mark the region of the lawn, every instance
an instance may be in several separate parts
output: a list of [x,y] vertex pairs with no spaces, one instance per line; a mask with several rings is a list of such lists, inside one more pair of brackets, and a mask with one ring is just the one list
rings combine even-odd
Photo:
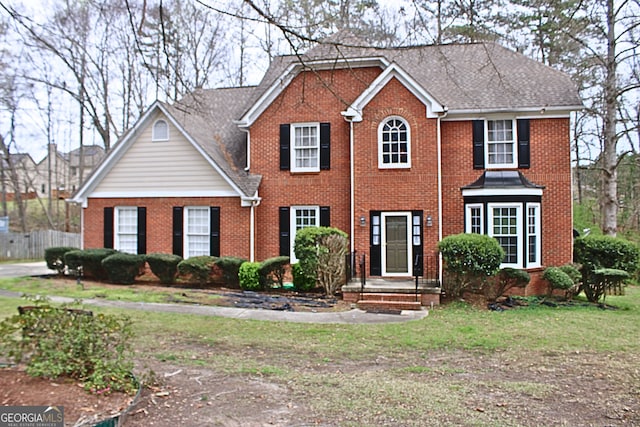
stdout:
[[[385,324],[308,324],[243,320],[189,315],[127,311],[134,321],[136,363],[140,376],[157,380],[164,397],[150,396],[140,404],[146,413],[131,417],[130,425],[212,424],[233,425],[230,420],[245,424],[268,421],[280,425],[399,426],[448,425],[490,426],[587,425],[640,425],[640,288],[629,287],[625,296],[608,296],[606,302],[617,309],[578,306],[570,308],[541,306],[496,312],[479,309],[460,302],[433,309],[422,321]],[[15,313],[20,299],[0,298],[0,317]],[[13,281],[0,281],[0,288],[16,285]]]

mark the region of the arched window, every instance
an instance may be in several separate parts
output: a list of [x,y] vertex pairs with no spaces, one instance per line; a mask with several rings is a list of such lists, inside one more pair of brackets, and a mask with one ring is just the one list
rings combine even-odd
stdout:
[[378,162],[379,168],[408,168],[411,166],[410,131],[408,123],[402,117],[391,117],[384,120],[380,125],[378,131]]
[[169,138],[169,130],[167,122],[161,119],[156,121],[153,125],[152,132],[152,141],[167,141]]

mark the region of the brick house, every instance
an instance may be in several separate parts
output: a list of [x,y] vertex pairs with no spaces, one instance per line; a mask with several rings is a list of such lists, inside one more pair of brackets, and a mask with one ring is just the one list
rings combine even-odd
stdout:
[[[423,274],[421,260],[434,253],[437,242],[447,235],[468,232],[489,234],[497,238],[507,253],[503,264],[535,272],[572,261],[572,214],[570,144],[570,113],[582,107],[576,88],[566,75],[496,44],[481,43],[379,49],[323,44],[300,56],[275,57],[258,87],[197,90],[174,105],[156,101],[121,139],[71,200],[82,205],[83,247],[110,247],[134,253],[167,252],[186,257],[203,254],[240,256],[259,261],[277,255],[291,255],[296,230],[307,225],[329,225],[348,232],[351,248],[367,256],[369,277],[407,278]],[[539,283],[534,279],[526,292],[539,292]]]

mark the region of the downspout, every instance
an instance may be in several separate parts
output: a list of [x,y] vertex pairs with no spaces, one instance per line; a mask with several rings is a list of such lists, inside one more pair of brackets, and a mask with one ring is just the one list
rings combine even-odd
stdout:
[[[441,123],[441,119],[446,117],[448,113],[447,107],[445,105],[443,114],[438,115],[437,122],[437,164],[438,208],[438,243],[443,239],[443,223],[442,219],[443,211],[442,178],[442,144]],[[442,286],[443,274],[442,258],[441,254],[438,254],[439,258],[438,267],[438,279],[441,286]]]
[[255,262],[255,240],[256,242],[255,235],[256,231],[255,220],[255,211],[256,207],[260,205],[261,200],[257,195],[252,199],[250,199],[250,258],[250,262]]
[[348,118],[350,126],[350,237],[350,243],[351,253],[356,249],[354,247],[355,243],[354,237],[355,231],[355,188],[354,155],[354,126],[352,118]]

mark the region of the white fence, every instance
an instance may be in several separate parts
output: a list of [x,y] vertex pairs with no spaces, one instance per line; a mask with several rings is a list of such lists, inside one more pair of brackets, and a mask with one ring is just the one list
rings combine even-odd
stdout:
[[81,242],[80,234],[76,233],[69,233],[52,230],[40,230],[27,233],[0,233],[0,260],[17,259],[44,259],[44,252],[46,248],[63,246],[80,248]]

